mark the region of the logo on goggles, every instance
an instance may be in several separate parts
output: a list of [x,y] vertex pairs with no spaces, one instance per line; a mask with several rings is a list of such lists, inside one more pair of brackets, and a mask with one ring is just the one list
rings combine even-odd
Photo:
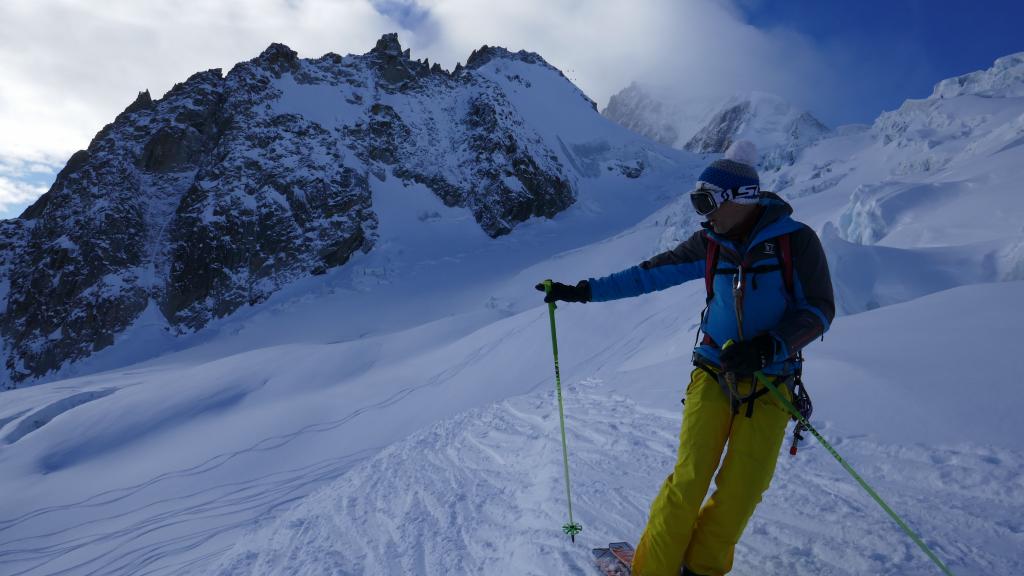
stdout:
[[755,184],[741,187],[734,189],[732,199],[742,198],[757,198],[759,195],[759,185]]

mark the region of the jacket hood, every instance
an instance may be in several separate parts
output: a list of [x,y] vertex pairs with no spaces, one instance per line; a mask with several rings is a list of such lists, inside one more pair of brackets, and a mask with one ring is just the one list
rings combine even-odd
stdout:
[[785,200],[773,192],[761,192],[762,196],[758,204],[766,208],[764,217],[769,222],[774,221],[787,216],[791,216],[793,212],[792,206]]

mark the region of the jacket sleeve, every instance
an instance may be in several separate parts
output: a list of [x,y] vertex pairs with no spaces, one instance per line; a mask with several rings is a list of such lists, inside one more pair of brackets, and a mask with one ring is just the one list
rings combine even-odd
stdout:
[[606,301],[636,296],[665,289],[704,276],[706,252],[706,241],[702,233],[698,231],[685,241],[672,249],[657,255],[634,267],[600,278],[589,278],[592,301]]
[[835,311],[833,289],[828,265],[825,254],[817,234],[807,226],[791,235],[791,251],[794,270],[793,275],[795,301],[771,334],[781,346],[774,357],[779,362],[792,356],[804,347],[827,331],[834,317]]

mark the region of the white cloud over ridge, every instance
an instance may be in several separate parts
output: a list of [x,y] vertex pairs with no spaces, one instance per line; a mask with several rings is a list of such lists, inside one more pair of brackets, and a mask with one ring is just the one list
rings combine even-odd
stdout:
[[47,186],[40,181],[40,179],[46,180],[52,171],[51,167],[44,164],[23,162],[0,159],[0,215],[16,216],[26,206],[46,192]]
[[[450,69],[483,44],[535,51],[560,69],[603,107],[609,96],[636,79],[663,84],[681,95],[705,96],[752,90],[775,92],[813,110],[828,98],[821,96],[838,82],[811,42],[792,32],[759,30],[744,23],[739,12],[727,0],[518,0],[497,2],[470,0],[174,0],[146,2],[122,0],[2,0],[0,8],[0,164],[42,163],[56,172],[76,150],[85,148],[95,133],[147,88],[155,99],[196,71],[224,67],[255,57],[272,42],[285,43],[304,57],[318,57],[327,52],[362,53],[369,50],[382,33],[397,31],[416,59],[426,57]],[[8,170],[0,190],[0,207],[14,205],[41,191],[37,182],[30,184]]]
[[417,0],[419,5],[427,8],[438,30],[435,39],[419,48],[444,63],[453,62],[484,43],[537,52],[562,70],[602,106],[612,94],[637,79],[671,88],[682,97],[728,95],[740,91],[756,90],[778,94],[812,109],[823,91],[836,84],[838,78],[812,42],[790,30],[762,31],[743,22],[740,11],[724,0],[645,0],[639,3],[610,0],[521,0],[497,3],[468,0]]
[[5,81],[0,85],[0,120],[4,127],[0,142],[0,156],[47,162],[65,161],[73,152],[86,146],[93,135],[135,99],[137,92],[149,88],[155,98],[195,72],[212,68],[230,68],[234,63],[255,57],[272,42],[283,42],[307,56],[348,49],[362,51],[393,25],[366,0],[304,0],[295,4],[280,0],[180,0],[142,3],[132,0],[6,0],[0,4],[0,67]]

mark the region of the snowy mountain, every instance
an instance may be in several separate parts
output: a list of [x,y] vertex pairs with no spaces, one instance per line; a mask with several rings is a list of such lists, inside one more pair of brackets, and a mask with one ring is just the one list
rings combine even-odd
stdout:
[[921,281],[903,285],[898,299],[917,297],[916,285],[937,283],[949,288],[967,276],[979,281],[1024,280],[1024,198],[1019,194],[1024,138],[1024,96],[1020,88],[1024,74],[1024,55],[1018,54],[998,59],[993,68],[940,82],[929,98],[906,101],[899,109],[882,114],[870,127],[818,142],[804,151],[798,162],[772,175],[774,189],[791,198],[808,197],[809,203],[828,202],[824,197],[843,198],[843,207],[826,232],[839,258],[857,258],[858,279],[851,276],[841,290],[849,290],[845,305],[850,312],[885,304],[874,285],[896,268],[912,270]]
[[[376,221],[374,246],[315,276],[307,274],[193,333],[172,336],[152,306],[108,347],[75,364],[83,376],[3,392],[0,407],[0,495],[0,546],[0,574],[499,574],[588,574],[591,546],[639,538],[651,498],[674,461],[684,388],[705,293],[699,280],[635,299],[557,307],[558,333],[575,512],[584,529],[573,544],[564,535],[565,499],[547,312],[532,284],[546,277],[567,281],[613,272],[645,259],[698,224],[683,191],[707,161],[652,142],[601,118],[573,85],[543,66],[502,56],[475,69],[504,90],[510,103],[552,148],[573,180],[574,203],[551,218],[530,218],[492,239],[470,207],[450,206],[426,183],[397,176],[395,164],[366,179]],[[959,575],[1024,574],[1024,439],[1018,415],[1024,359],[1018,352],[1024,207],[1016,184],[1024,179],[1024,121],[1017,54],[974,76],[979,91],[908,102],[864,129],[849,128],[813,144],[777,175],[799,218],[819,232],[828,254],[841,312],[823,340],[810,345],[804,377],[816,402],[813,423]],[[826,451],[809,440],[795,458],[782,453],[777,475],[739,545],[734,575],[926,575],[938,571],[851,480]],[[23,242],[24,225],[4,225],[1,243]]]
[[650,163],[643,146],[629,148],[632,138],[600,139],[606,129],[591,100],[536,54],[483,46],[452,72],[411,57],[389,33],[368,54],[301,59],[288,47],[275,43],[255,59],[239,64],[226,74],[212,70],[196,74],[155,102],[146,91],[64,167],[51,189],[17,219],[0,223],[0,285],[4,286],[0,330],[4,337],[5,380],[14,384],[42,376],[107,347],[142,317],[165,324],[171,334],[191,333],[244,307],[260,303],[289,283],[346,264],[355,255],[373,250],[379,243],[379,218],[373,203],[371,181],[392,177],[426,186],[449,207],[465,208],[489,237],[503,236],[531,217],[552,217],[576,202],[581,181],[605,167],[636,179]]
[[808,112],[800,110],[778,97],[768,94],[755,92],[749,95],[729,99],[686,144],[685,149],[699,153],[722,153],[736,140],[749,140],[757,144],[761,154],[760,169],[768,171],[793,163],[801,150],[829,133],[829,129]]
[[659,90],[635,82],[611,98],[602,114],[625,127],[667,145],[702,154],[722,153],[736,140],[749,140],[755,143],[761,152],[760,168],[769,172],[794,162],[801,149],[830,134],[830,130],[807,111],[801,110],[778,96],[759,92],[734,95],[724,100],[716,98],[682,97],[663,89]]
[[939,82],[934,88],[931,99],[953,98],[958,96],[969,95],[1003,98],[1024,96],[1024,53],[1017,53],[997,59],[992,68],[973,72]]
[[671,89],[643,84],[634,81],[628,86],[612,96],[602,113],[606,117],[627,128],[663,144],[681,149],[709,120],[722,104],[722,100],[717,97],[700,98],[689,96],[683,99],[673,94]]

